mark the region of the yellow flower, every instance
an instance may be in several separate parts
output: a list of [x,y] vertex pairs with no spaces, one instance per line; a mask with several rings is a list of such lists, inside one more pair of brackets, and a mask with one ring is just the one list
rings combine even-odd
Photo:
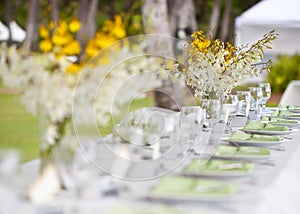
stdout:
[[99,33],[96,35],[95,42],[96,44],[99,49],[102,49],[108,46],[114,42],[115,42],[115,39],[111,36],[101,33]]
[[126,35],[125,27],[123,22],[122,21],[122,17],[119,15],[115,15],[115,20],[113,24],[114,24],[114,27],[112,29],[112,34],[118,39],[124,38]]
[[102,30],[104,32],[108,32],[112,29],[114,24],[113,23],[111,20],[105,20],[103,25]]
[[63,47],[62,52],[63,54],[68,55],[73,55],[80,54],[81,48],[81,47],[78,41],[74,40],[70,42]]
[[81,23],[76,19],[74,19],[70,22],[69,26],[69,30],[73,33],[78,32],[79,31],[81,27]]
[[112,29],[112,33],[117,39],[121,39],[125,37],[126,36],[126,32],[124,28],[120,26],[116,26]]
[[81,66],[78,64],[73,64],[69,65],[66,69],[66,72],[70,74],[74,74],[78,73],[81,69]]
[[115,24],[121,26],[122,24],[122,17],[120,15],[116,15],[114,16],[115,22]]
[[56,32],[59,34],[66,34],[68,30],[68,26],[66,22],[64,21],[59,21],[58,27],[55,29],[55,33]]
[[52,21],[51,20],[48,26],[50,30],[53,30],[55,26],[55,23]]
[[97,54],[99,53],[99,49],[97,48],[96,44],[93,43],[95,42],[90,41],[87,46],[85,52],[86,55],[90,58],[91,58]]
[[73,37],[69,33],[63,34],[62,34],[58,31],[56,29],[52,37],[52,39],[53,44],[54,44],[58,46],[63,46],[67,44],[72,41]]
[[39,43],[39,47],[41,51],[47,53],[45,52],[50,52],[52,50],[53,46],[50,40],[46,39],[47,40],[43,40]]
[[39,29],[39,33],[40,37],[46,39],[44,38],[49,38],[50,34],[47,28],[43,25],[41,25]]
[[210,46],[211,42],[210,40],[206,40],[202,42],[198,42],[197,45],[198,48],[200,52],[206,53],[207,52],[207,48]]

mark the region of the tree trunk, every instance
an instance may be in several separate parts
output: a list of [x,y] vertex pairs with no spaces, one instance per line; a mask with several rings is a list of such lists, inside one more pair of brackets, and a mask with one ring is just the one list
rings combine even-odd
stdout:
[[228,39],[229,32],[230,26],[230,17],[232,2],[232,0],[226,0],[225,3],[225,9],[223,14],[221,30],[221,40],[223,41],[227,41]]
[[89,3],[88,0],[79,0],[79,11],[78,18],[81,23],[81,27],[78,33],[77,33],[76,37],[80,44],[81,48],[81,53],[80,55],[81,57],[84,52],[84,50],[87,44],[88,38],[88,34],[87,17],[88,12],[89,6],[88,8]]
[[95,19],[98,7],[98,0],[91,0],[89,7],[87,18],[88,35],[88,40],[94,37],[96,30],[96,23]]
[[10,46],[12,43],[12,30],[10,25],[13,20],[13,10],[12,1],[10,0],[6,0],[6,9],[5,7],[6,11],[6,25],[8,26],[9,36],[7,42],[8,45]]
[[[171,30],[168,15],[167,0],[144,0],[142,6],[143,23],[144,25],[145,33],[150,34],[160,34],[166,36],[171,36]],[[160,88],[155,89],[154,93],[155,105],[159,107],[175,110],[178,110],[182,103],[182,98],[178,92],[176,91],[178,87],[169,79],[164,79]],[[167,37],[159,37],[148,46],[148,52],[155,54],[155,47],[159,46],[160,43],[164,43],[167,47],[164,51],[164,56],[174,58],[173,48],[173,40]]]
[[33,50],[37,48],[38,28],[39,19],[40,11],[40,0],[29,0],[29,7],[27,20],[26,29],[26,37],[24,42],[23,47],[25,50]]
[[[175,36],[180,39],[185,40],[191,40],[191,34],[195,31],[197,30],[196,12],[195,9],[194,1],[192,0],[168,0],[168,7],[170,11],[170,20],[172,32],[172,35]],[[188,57],[189,57],[187,53],[184,49],[178,50],[180,49],[177,49],[183,57],[183,62],[186,66],[187,65]],[[186,95],[186,96],[190,96],[190,92],[194,94],[194,90],[190,87],[186,86],[189,90],[189,91]]]
[[214,39],[217,33],[219,21],[220,13],[221,4],[221,0],[214,0],[214,4],[213,9],[211,16],[209,27],[208,32],[207,30],[207,35],[211,35],[212,37],[212,39]]
[[58,0],[50,0],[51,8],[51,12],[52,20],[54,23],[55,28],[58,26],[59,16]]
[[80,6],[79,15],[78,13],[79,18],[78,18],[81,23],[81,28],[78,33],[76,37],[80,44],[81,48],[81,52],[79,58],[80,61],[82,57],[87,44],[90,39],[93,38],[96,31],[96,25],[95,18],[98,6],[98,0],[79,0]]
[[171,35],[175,36],[177,34],[179,39],[186,39],[197,29],[197,25],[195,8],[193,0],[169,0],[168,2],[170,14]]

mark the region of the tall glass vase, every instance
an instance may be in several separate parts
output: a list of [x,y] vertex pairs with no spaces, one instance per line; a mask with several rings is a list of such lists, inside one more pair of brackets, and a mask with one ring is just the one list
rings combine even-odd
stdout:
[[46,115],[41,115],[40,118],[40,171],[42,172],[45,167],[49,165],[56,165],[56,166],[62,162],[67,162],[72,160],[74,143],[72,139],[73,134],[70,127],[71,123],[69,123],[71,118],[67,117],[61,121],[51,121]]

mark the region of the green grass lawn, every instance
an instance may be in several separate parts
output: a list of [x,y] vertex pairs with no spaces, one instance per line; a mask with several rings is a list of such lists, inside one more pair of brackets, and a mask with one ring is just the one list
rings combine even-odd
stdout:
[[39,156],[39,124],[38,119],[27,113],[25,109],[22,105],[19,100],[19,96],[12,94],[0,94],[0,148],[13,148],[17,149],[21,151],[22,159],[25,161],[33,159]]
[[[3,148],[18,149],[21,153],[23,162],[39,157],[39,122],[38,118],[32,116],[31,114],[27,113],[24,107],[19,100],[19,95],[11,94],[0,94],[0,149]],[[128,110],[132,111],[139,108],[147,106],[153,106],[153,101],[152,97],[146,97],[148,98],[134,100],[130,105],[125,106],[122,112],[122,116],[126,114]],[[111,133],[113,124],[111,123],[106,126],[100,127],[100,134],[105,135]]]

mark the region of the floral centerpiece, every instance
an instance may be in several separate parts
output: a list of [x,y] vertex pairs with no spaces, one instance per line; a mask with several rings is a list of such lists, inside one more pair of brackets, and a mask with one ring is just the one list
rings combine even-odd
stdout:
[[[160,69],[160,64],[153,63],[153,59],[142,57],[135,60],[131,63],[123,60],[138,54],[133,54],[129,44],[124,42],[120,45],[115,45],[113,50],[105,49],[104,54],[100,57],[95,57],[90,66],[88,64],[90,59],[102,49],[126,35],[123,23],[118,15],[114,21],[105,22],[103,29],[94,36],[96,37],[89,41],[85,50],[83,59],[78,61],[78,56],[81,51],[80,43],[75,39],[75,34],[80,28],[80,23],[74,19],[69,23],[64,21],[60,21],[57,28],[53,29],[51,24],[48,26],[41,26],[40,31],[40,41],[39,46],[42,53],[25,51],[14,46],[8,47],[4,44],[0,46],[0,76],[6,86],[19,89],[21,93],[21,99],[28,111],[34,115],[41,116],[46,121],[44,129],[44,133],[40,150],[41,160],[51,160],[61,145],[66,132],[66,126],[74,117],[72,109],[74,105],[74,91],[77,89],[79,95],[75,105],[81,110],[75,116],[80,119],[75,120],[83,123],[92,121],[85,121],[87,115],[91,115],[99,124],[107,124],[111,118],[114,96],[119,90],[126,80],[134,74],[146,70]],[[156,81],[154,73],[149,72],[141,78],[139,82],[123,90],[116,100],[119,108],[146,87],[152,88],[160,85],[160,81]],[[111,68],[109,65],[113,60],[120,65],[114,67],[114,72],[108,73]],[[101,91],[95,97],[95,92],[99,91],[99,83],[103,80]],[[82,76],[81,81],[78,85],[78,78]],[[85,69],[85,75],[81,75]],[[87,113],[87,109],[92,109]]]
[[[242,81],[247,78],[256,76],[263,70],[259,70],[256,65],[260,63],[263,58],[265,48],[272,48],[268,45],[279,36],[273,30],[266,34],[254,44],[240,47],[236,47],[228,42],[224,43],[218,39],[213,40],[206,37],[203,31],[198,31],[192,34],[193,40],[187,49],[187,52],[189,56],[187,66],[184,66],[177,64],[175,70],[176,74],[184,78],[187,84],[192,87],[195,92],[195,95],[201,97],[214,97],[220,94],[228,93]],[[268,69],[269,61],[261,69]]]

